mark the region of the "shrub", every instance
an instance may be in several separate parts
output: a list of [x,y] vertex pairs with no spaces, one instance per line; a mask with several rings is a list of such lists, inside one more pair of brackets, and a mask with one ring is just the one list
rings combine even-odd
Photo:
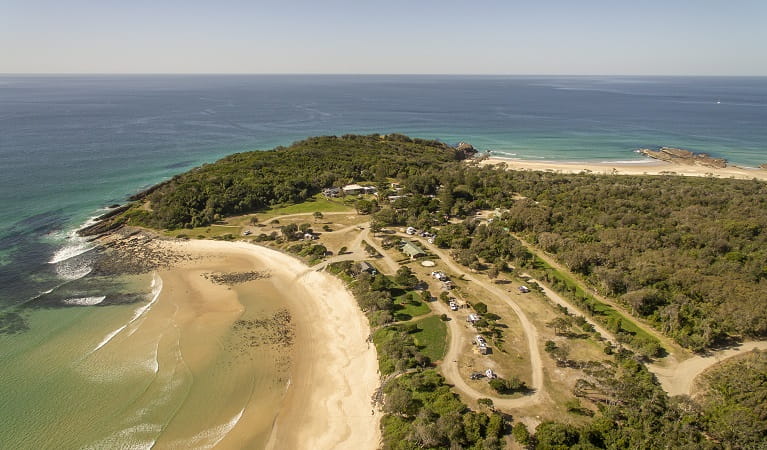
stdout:
[[478,405],[485,406],[489,408],[493,408],[494,406],[492,399],[488,398],[479,398],[477,401]]
[[514,437],[515,441],[523,445],[530,445],[530,434],[525,424],[518,421],[512,428],[512,436]]
[[521,381],[518,377],[513,376],[508,379],[498,377],[489,381],[490,386],[500,394],[509,394],[520,391],[527,389],[525,383]]

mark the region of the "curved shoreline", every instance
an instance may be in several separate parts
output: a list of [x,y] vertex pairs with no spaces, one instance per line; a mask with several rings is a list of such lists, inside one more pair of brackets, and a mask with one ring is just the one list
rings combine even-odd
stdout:
[[290,350],[293,361],[286,391],[273,424],[266,448],[361,449],[376,449],[380,441],[379,412],[371,413],[371,397],[379,385],[378,364],[374,346],[368,346],[366,339],[370,333],[367,319],[359,308],[356,301],[340,281],[331,275],[313,271],[299,260],[272,249],[241,242],[233,242],[192,240],[183,242],[165,240],[159,245],[170,245],[176,250],[193,256],[245,257],[267,267],[271,275],[270,281],[285,295],[284,299],[292,314],[296,330],[295,342]]

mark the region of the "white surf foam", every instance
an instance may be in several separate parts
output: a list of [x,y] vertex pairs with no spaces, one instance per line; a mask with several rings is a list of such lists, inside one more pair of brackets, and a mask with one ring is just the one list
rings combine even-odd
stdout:
[[136,309],[133,316],[129,322],[110,333],[90,352],[88,353],[89,355],[101,349],[130,325],[143,316],[155,304],[158,299],[162,289],[162,279],[156,274],[155,274],[152,281],[152,294],[153,296],[149,303]]
[[89,354],[91,354],[97,351],[103,347],[107,344],[116,336],[128,326],[127,324],[120,327],[107,335]]
[[48,262],[52,265],[80,255],[94,248],[90,242],[77,234],[78,231],[96,223],[97,216],[92,216],[82,224],[79,228],[59,234],[58,232],[51,235],[51,237],[68,240],[67,244],[55,251],[51,258]]
[[56,264],[80,255],[89,251],[95,247],[84,240],[78,240],[62,247],[56,251],[48,262],[50,264]]
[[67,281],[73,281],[82,278],[87,275],[92,271],[92,267],[85,263],[75,264],[69,264],[65,262],[56,265],[56,272],[59,277],[60,278]]
[[95,296],[91,297],[70,298],[63,301],[64,304],[82,306],[91,306],[99,304],[107,297],[105,296]]
[[237,425],[245,411],[246,407],[243,407],[241,411],[230,419],[228,422],[209,428],[197,434],[184,443],[183,447],[188,448],[200,448],[209,449],[213,448],[220,443],[233,428]]
[[162,430],[162,425],[147,423],[129,427],[116,432],[104,439],[94,444],[84,447],[88,449],[118,448],[128,450],[150,450],[154,445],[157,439],[145,440],[136,439],[136,435],[143,434],[153,434],[158,435]]
[[159,298],[162,288],[162,279],[156,274],[155,274],[150,285],[152,289],[152,298],[149,303],[136,309],[134,313],[133,318],[129,321],[129,325],[140,318],[148,311],[149,311]]
[[630,165],[652,165],[657,164],[657,160],[647,159],[639,159],[637,160],[612,160],[614,161],[607,160],[603,161],[599,161],[600,164],[607,164]]
[[158,338],[157,344],[154,351],[153,356],[145,362],[144,366],[151,372],[155,374],[159,373],[159,349],[160,341]]

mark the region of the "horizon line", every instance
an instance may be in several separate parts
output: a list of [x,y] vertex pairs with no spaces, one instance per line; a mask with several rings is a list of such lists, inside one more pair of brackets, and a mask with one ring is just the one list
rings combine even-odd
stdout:
[[507,77],[685,77],[708,78],[767,78],[767,74],[758,75],[750,74],[733,75],[729,74],[601,74],[597,73],[589,74],[543,73],[403,73],[341,72],[336,73],[326,72],[0,72],[0,76],[426,76]]

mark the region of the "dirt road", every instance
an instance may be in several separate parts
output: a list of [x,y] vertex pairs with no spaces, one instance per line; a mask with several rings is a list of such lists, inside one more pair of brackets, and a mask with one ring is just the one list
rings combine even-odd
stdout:
[[[459,324],[454,319],[448,322],[450,333],[450,344],[442,366],[442,372],[449,383],[454,385],[461,394],[469,398],[476,400],[483,397],[492,399],[495,407],[502,410],[524,407],[536,404],[542,400],[546,394],[543,379],[543,365],[539,348],[537,331],[522,310],[505,291],[492,284],[476,278],[457,265],[447,253],[434,245],[421,241],[425,246],[434,254],[452,271],[457,274],[462,274],[464,279],[478,285],[486,291],[510,306],[517,316],[526,336],[531,363],[531,382],[530,387],[535,393],[519,398],[512,399],[497,397],[490,397],[472,388],[459,373],[457,361],[465,338],[465,331],[461,330]],[[436,309],[443,309],[447,313],[447,308],[441,304],[435,304]]]
[[712,366],[729,358],[746,353],[754,349],[767,350],[767,341],[750,341],[733,348],[725,349],[701,356],[697,355],[680,363],[670,363],[662,362],[647,365],[648,369],[655,374],[666,392],[671,396],[676,395],[690,395],[696,378],[704,371]]

